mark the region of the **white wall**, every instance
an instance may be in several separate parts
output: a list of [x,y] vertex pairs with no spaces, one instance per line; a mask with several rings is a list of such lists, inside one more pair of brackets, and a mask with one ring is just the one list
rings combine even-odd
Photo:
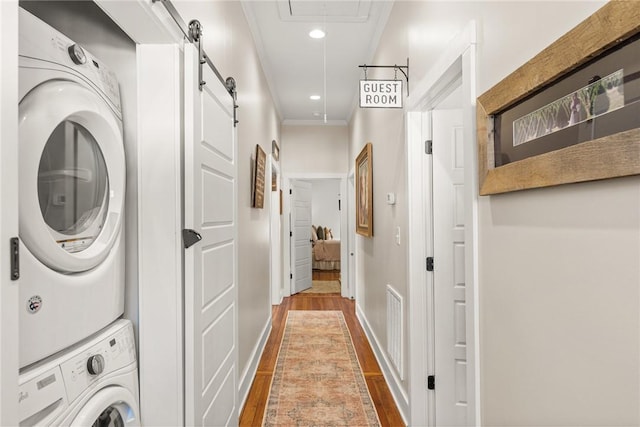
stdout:
[[328,179],[324,180],[312,180],[312,224],[332,229],[333,239],[340,239],[340,212],[338,204],[340,197],[340,181],[336,179]]
[[[482,425],[637,425],[640,421],[640,303],[640,176],[479,198],[480,308],[480,368]],[[448,42],[474,18],[478,24],[478,93],[484,92],[604,4],[600,1],[533,2],[517,1],[490,2],[396,2],[373,63],[400,63],[410,56],[412,87],[421,80],[446,47]],[[378,223],[405,222],[402,180],[407,178],[403,157],[404,128],[401,111],[357,110],[350,123],[349,160],[353,160],[366,141],[373,141],[374,203],[374,239],[357,238],[365,277],[358,290],[364,294],[364,312],[379,340],[385,342],[384,282],[398,282],[396,288],[404,295],[406,254],[390,245],[392,234]],[[381,202],[384,193],[397,186],[398,200],[395,215]]]
[[348,146],[348,130],[346,126],[282,126],[281,157],[283,175],[300,174],[324,173],[329,174],[334,173],[347,174],[349,167],[347,152]]
[[279,121],[240,2],[230,1],[203,2],[199,1],[179,1],[174,3],[186,23],[197,18],[203,26],[204,49],[223,77],[234,76],[238,86],[238,173],[238,255],[239,282],[238,287],[239,305],[238,309],[239,333],[239,364],[241,377],[249,365],[254,354],[255,347],[271,318],[269,238],[270,226],[269,217],[271,198],[265,197],[264,209],[251,208],[251,160],[258,143],[266,153],[271,153],[271,140],[280,141]]

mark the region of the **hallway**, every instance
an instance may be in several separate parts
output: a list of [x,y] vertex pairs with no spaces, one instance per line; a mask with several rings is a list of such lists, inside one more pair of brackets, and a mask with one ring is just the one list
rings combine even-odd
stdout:
[[343,312],[370,394],[375,405],[382,426],[400,426],[404,424],[365,334],[355,314],[355,302],[335,294],[316,295],[312,294],[298,294],[287,298],[278,306],[272,308],[273,318],[272,330],[261,358],[255,378],[244,407],[241,412],[239,425],[247,427],[261,425],[283,333],[288,311],[293,310],[339,310]]

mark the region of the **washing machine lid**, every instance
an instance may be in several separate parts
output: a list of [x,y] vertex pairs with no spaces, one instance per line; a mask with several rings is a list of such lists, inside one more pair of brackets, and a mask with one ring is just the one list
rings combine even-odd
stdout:
[[130,391],[125,388],[118,386],[109,386],[99,391],[87,401],[70,424],[71,427],[101,427],[140,426],[140,421],[139,406],[136,399]]
[[19,190],[20,237],[31,252],[48,267],[66,273],[86,271],[97,266],[107,257],[121,229],[125,187],[125,164],[121,125],[104,101],[97,93],[76,82],[65,80],[52,80],[35,87],[21,101],[19,107]]

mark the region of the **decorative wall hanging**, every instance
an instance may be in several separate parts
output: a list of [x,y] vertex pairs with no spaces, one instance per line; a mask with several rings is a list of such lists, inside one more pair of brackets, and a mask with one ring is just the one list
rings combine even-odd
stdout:
[[372,143],[367,143],[356,159],[355,171],[356,175],[356,232],[361,235],[368,237],[373,236],[373,183],[372,160]]
[[265,175],[266,159],[266,154],[259,144],[257,144],[255,156],[253,184],[252,189],[252,207],[259,208],[264,208]]
[[273,158],[277,161],[279,161],[279,154],[280,150],[278,145],[276,141],[274,140],[272,140],[272,154]]
[[611,1],[477,99],[477,118],[480,194],[484,195],[640,174],[640,1]]

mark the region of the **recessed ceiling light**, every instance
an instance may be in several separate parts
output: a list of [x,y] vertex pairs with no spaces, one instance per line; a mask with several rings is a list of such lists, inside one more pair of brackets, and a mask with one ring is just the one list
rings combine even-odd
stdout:
[[310,37],[316,39],[320,39],[324,38],[326,34],[323,30],[319,29],[313,29],[309,34]]
[[320,117],[321,115],[322,114],[318,112],[314,112],[313,115],[315,117]]
[[310,100],[319,100],[322,98],[318,95],[312,95],[308,98],[310,98]]

